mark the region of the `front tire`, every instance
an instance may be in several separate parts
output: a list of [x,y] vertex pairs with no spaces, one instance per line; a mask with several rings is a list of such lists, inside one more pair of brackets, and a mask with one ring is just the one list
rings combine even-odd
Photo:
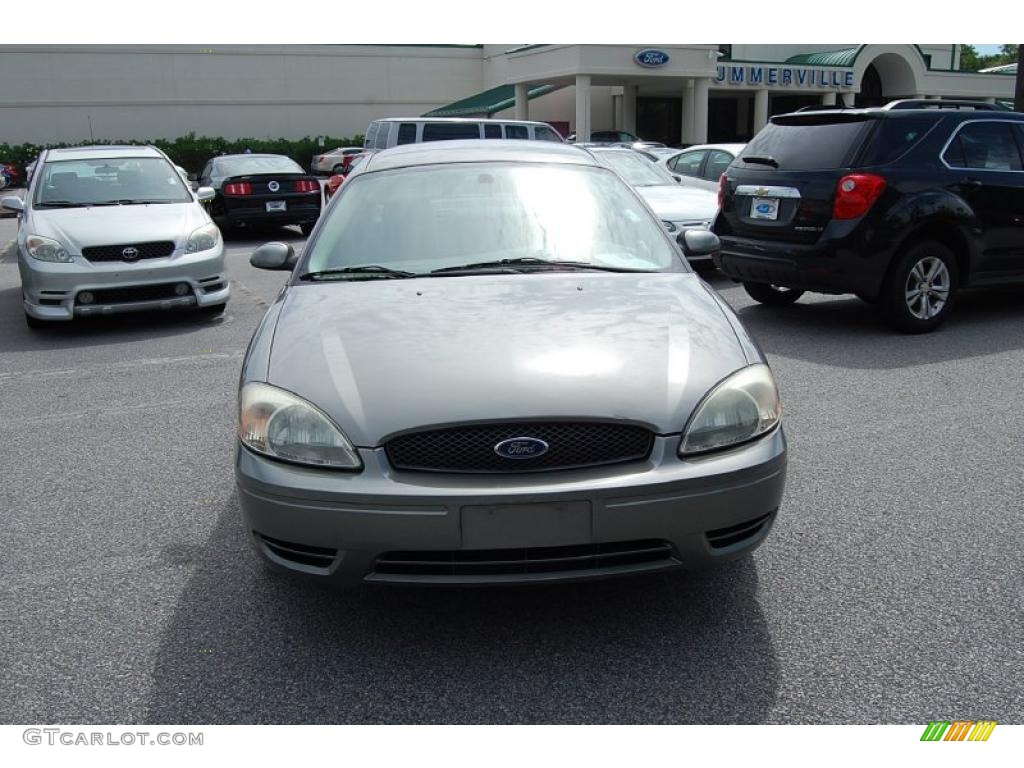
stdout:
[[198,307],[199,312],[204,315],[214,317],[221,315],[225,310],[226,306],[226,302],[218,304]]
[[49,327],[49,322],[36,318],[25,312],[24,314],[26,325],[33,330],[40,330]]
[[804,290],[792,289],[770,284],[760,283],[744,282],[743,286],[749,296],[760,303],[770,306],[787,306],[796,302],[803,294]]
[[913,246],[899,256],[887,278],[880,297],[880,303],[890,325],[898,331],[915,334],[933,331],[944,322],[955,303],[959,286],[959,277],[956,260],[951,250],[936,241],[926,241]]

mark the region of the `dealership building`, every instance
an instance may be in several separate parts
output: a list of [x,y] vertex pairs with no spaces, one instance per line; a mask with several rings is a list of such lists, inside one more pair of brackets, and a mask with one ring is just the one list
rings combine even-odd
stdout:
[[801,44],[797,45],[722,44],[553,45],[237,45],[210,48],[176,45],[0,46],[0,142],[41,144],[84,140],[173,138],[189,133],[223,137],[294,138],[319,135],[348,136],[363,133],[371,120],[384,117],[430,116],[483,116],[542,120],[584,139],[594,130],[619,129],[671,144],[748,140],[772,115],[815,104],[856,106],[879,105],[896,98],[951,98],[1009,102],[1013,97],[1013,72],[960,73],[960,45]]

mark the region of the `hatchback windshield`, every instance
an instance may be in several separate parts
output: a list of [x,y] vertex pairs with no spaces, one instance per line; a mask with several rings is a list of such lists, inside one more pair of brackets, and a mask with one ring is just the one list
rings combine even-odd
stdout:
[[651,164],[649,160],[645,160],[641,155],[630,150],[621,151],[598,151],[594,153],[600,162],[618,173],[631,185],[636,187],[670,185],[674,184],[674,180],[657,166]]
[[326,215],[303,272],[311,273],[369,264],[418,274],[468,265],[519,260],[516,268],[567,261],[599,268],[647,271],[686,270],[671,244],[640,200],[616,176],[600,168],[570,165],[516,164],[471,164],[467,163],[378,172],[355,177]]
[[191,202],[192,198],[176,169],[163,158],[143,157],[122,157],[109,159],[79,159],[45,163],[35,197],[36,207],[61,207],[99,205]]

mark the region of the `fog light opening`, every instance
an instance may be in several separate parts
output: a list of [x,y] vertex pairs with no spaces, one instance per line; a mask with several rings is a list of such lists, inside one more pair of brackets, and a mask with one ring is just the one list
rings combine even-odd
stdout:
[[85,291],[78,294],[78,302],[81,304],[93,304],[95,296],[89,291]]
[[186,283],[180,283],[175,286],[175,294],[178,296],[184,296],[190,293],[190,286]]

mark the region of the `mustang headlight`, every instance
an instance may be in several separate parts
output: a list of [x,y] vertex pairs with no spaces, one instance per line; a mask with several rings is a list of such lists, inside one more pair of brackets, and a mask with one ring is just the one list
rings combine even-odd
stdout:
[[329,417],[310,403],[287,391],[262,383],[249,383],[242,388],[239,399],[239,438],[244,445],[261,454],[286,461],[322,467],[349,469],[360,469],[362,463],[353,445]]
[[26,247],[30,256],[41,261],[67,263],[71,262],[72,258],[60,243],[52,239],[36,235],[28,235],[26,238]]
[[679,449],[680,455],[698,454],[723,448],[750,440],[771,430],[778,424],[781,416],[781,406],[775,382],[770,370],[765,364],[755,364],[742,369],[719,384],[707,394],[696,410],[685,431]]
[[211,223],[197,229],[191,233],[186,243],[185,249],[185,253],[190,254],[205,251],[216,247],[220,240],[220,232],[217,226]]

